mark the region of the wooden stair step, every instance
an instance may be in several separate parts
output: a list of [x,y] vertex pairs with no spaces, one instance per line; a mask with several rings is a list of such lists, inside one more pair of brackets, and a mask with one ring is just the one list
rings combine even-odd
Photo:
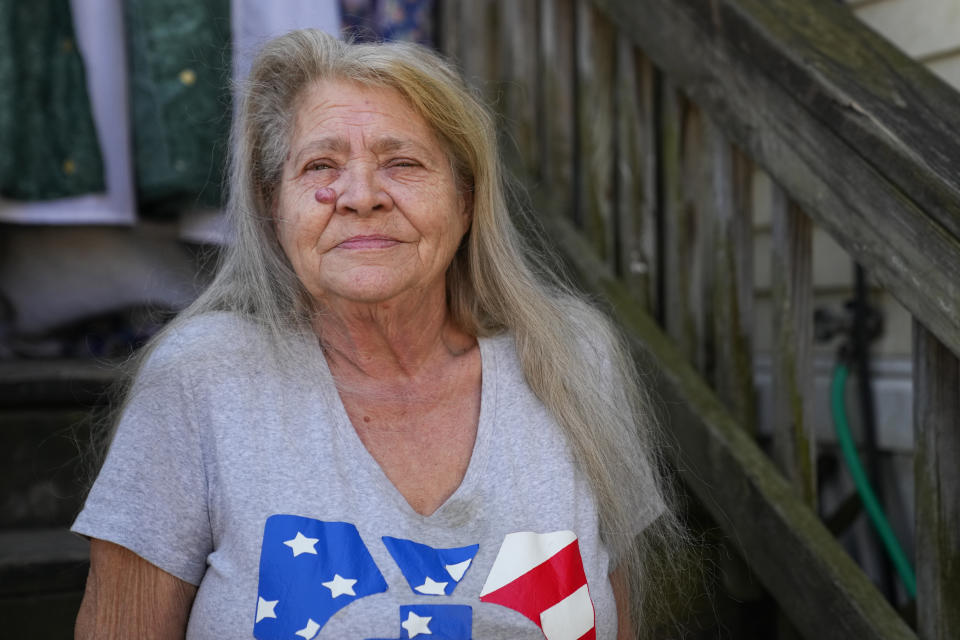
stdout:
[[122,364],[116,361],[100,361],[89,359],[64,359],[60,360],[16,360],[0,361],[0,409],[34,407],[87,407],[104,403],[113,384],[121,378],[123,369]]
[[89,565],[89,541],[63,528],[45,529],[27,529],[0,531],[0,598],[18,597],[63,592],[83,591]]
[[69,524],[79,509],[93,466],[90,454],[93,435],[98,430],[88,411],[76,409],[0,411],[0,519],[0,529],[64,526]]

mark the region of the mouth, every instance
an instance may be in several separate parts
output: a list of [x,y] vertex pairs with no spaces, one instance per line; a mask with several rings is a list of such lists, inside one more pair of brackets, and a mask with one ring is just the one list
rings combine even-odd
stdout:
[[377,235],[359,235],[348,238],[337,245],[337,248],[351,250],[378,249],[388,248],[399,244],[399,241],[389,236]]

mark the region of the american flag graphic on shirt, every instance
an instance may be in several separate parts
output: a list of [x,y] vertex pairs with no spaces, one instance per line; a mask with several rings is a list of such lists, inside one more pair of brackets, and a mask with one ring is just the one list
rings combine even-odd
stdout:
[[[267,518],[261,550],[259,585],[253,635],[260,640],[315,640],[331,616],[360,598],[387,591],[387,584],[354,524],[343,522],[327,522],[300,516],[280,514]],[[516,532],[505,537],[478,599],[483,602],[500,605],[520,612],[540,628],[547,640],[595,640],[595,616],[576,535],[569,530],[548,533]],[[436,548],[409,540],[385,536],[381,539],[414,593],[423,596],[450,596],[471,566],[480,545],[449,548]],[[413,604],[399,606],[399,635],[388,640],[405,640],[428,635],[433,640],[471,640],[473,608],[464,604]]]

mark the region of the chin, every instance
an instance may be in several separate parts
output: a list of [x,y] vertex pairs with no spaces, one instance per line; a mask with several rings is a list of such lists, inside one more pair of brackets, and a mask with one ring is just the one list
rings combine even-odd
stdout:
[[387,302],[403,294],[408,288],[395,283],[388,283],[380,280],[365,282],[351,282],[349,286],[333,287],[327,289],[327,297],[360,304],[374,304]]

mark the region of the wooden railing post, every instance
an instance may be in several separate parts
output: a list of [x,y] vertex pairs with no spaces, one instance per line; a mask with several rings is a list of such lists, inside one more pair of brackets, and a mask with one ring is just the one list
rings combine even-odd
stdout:
[[543,102],[546,107],[540,116],[543,120],[541,147],[541,173],[546,188],[544,196],[545,208],[539,214],[573,218],[575,209],[574,168],[573,148],[575,131],[574,124],[574,95],[573,84],[574,13],[573,0],[540,0],[540,72],[543,76]]
[[458,5],[456,9],[444,9],[455,13],[459,20],[459,28],[457,36],[460,65],[466,80],[479,89],[489,104],[494,104],[498,98],[497,76],[500,66],[499,58],[500,50],[498,15],[498,7],[495,0],[476,0],[466,3],[444,2],[445,6],[453,4]]
[[715,357],[714,386],[718,395],[740,424],[751,434],[755,433],[756,415],[756,395],[754,385],[752,336],[754,306],[752,172],[752,168],[747,159],[737,152],[717,128],[710,125],[713,183],[714,236],[715,240],[713,267],[714,275],[713,330],[715,337]]
[[710,174],[705,170],[706,156],[704,152],[704,123],[702,113],[670,84],[666,82],[662,95],[661,118],[661,166],[663,185],[663,245],[660,250],[664,253],[663,315],[666,332],[678,343],[681,350],[702,374],[707,366],[705,318],[711,299],[708,289],[704,286],[706,241],[712,220],[704,211],[704,191],[709,189]]
[[538,62],[537,39],[537,0],[500,0],[497,4],[498,25],[501,36],[499,44],[502,52],[498,74],[501,92],[499,108],[505,116],[503,125],[508,138],[503,145],[505,154],[518,177],[531,181],[539,178],[539,147],[535,142],[537,134],[537,100],[538,88],[536,67]]
[[587,0],[576,0],[577,41],[576,48],[578,88],[576,117],[579,155],[583,160],[574,179],[580,181],[579,203],[584,231],[597,251],[612,268],[616,264],[615,243],[614,145],[613,130],[614,124],[613,111],[615,32],[606,17],[596,12]]
[[462,4],[454,2],[441,2],[438,7],[439,17],[439,23],[436,38],[438,47],[447,57],[462,65],[464,43],[462,31],[462,20],[460,15]]
[[813,383],[812,360],[812,224],[809,218],[792,203],[779,185],[774,185],[771,209],[773,231],[772,288],[774,309],[773,346],[773,402],[772,421],[774,458],[805,503],[814,509],[816,505],[815,433],[812,422],[812,395]]
[[918,635],[923,640],[944,640],[960,638],[960,360],[915,319],[914,324],[914,408],[916,503],[916,558]]
[[618,270],[627,286],[646,310],[655,306],[655,284],[658,273],[656,262],[656,196],[657,164],[654,104],[654,69],[647,59],[638,52],[630,41],[621,35],[617,38],[615,87],[617,91],[615,138],[617,142],[616,170],[618,225],[617,235],[620,245]]

